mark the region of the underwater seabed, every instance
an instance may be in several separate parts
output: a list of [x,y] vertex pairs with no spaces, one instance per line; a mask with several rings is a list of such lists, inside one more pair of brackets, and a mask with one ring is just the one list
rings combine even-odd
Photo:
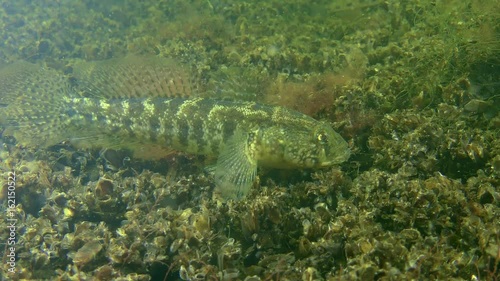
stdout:
[[[2,70],[23,61],[60,75],[62,83],[49,83],[45,80],[19,88],[19,95],[43,90],[55,94],[62,84],[78,90],[75,65],[118,58],[132,54],[179,60],[198,82],[193,88],[208,98],[250,101],[286,107],[325,122],[346,139],[353,154],[346,163],[319,170],[287,170],[260,169],[249,194],[240,201],[222,202],[213,196],[215,185],[209,166],[215,159],[156,148],[144,150],[146,161],[129,151],[105,147],[80,149],[65,141],[45,148],[23,144],[7,128],[12,116],[0,115],[0,195],[2,259],[1,280],[453,280],[498,280],[500,269],[500,99],[500,24],[497,0],[435,1],[268,1],[207,0],[140,1],[0,1],[0,64]],[[0,84],[0,113],[19,98],[7,99],[5,84]],[[40,114],[44,106],[32,106]]]

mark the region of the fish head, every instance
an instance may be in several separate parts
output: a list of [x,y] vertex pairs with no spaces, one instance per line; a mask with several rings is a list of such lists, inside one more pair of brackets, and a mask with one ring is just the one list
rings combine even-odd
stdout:
[[286,126],[271,128],[261,131],[261,145],[258,160],[260,165],[275,168],[284,168],[299,169],[310,168],[314,169],[331,166],[346,161],[350,155],[350,150],[347,143],[340,134],[334,131],[332,127],[325,123],[321,122],[316,122],[315,126],[307,127],[302,126],[298,128],[293,126],[286,127]]

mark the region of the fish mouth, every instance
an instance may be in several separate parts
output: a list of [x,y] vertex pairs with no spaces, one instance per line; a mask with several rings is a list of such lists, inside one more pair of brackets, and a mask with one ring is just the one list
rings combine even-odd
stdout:
[[336,161],[331,160],[329,161],[323,161],[319,163],[316,163],[318,164],[314,166],[317,168],[324,168],[332,166],[336,164],[338,162]]
[[348,160],[350,156],[350,151],[347,151],[347,152],[341,155],[340,155],[333,159],[331,159],[328,161],[324,161],[320,163],[319,162],[319,167],[329,167],[331,166],[340,164]]
[[329,167],[333,165],[332,162],[322,162],[324,163],[320,163],[318,166],[318,168],[325,168]]

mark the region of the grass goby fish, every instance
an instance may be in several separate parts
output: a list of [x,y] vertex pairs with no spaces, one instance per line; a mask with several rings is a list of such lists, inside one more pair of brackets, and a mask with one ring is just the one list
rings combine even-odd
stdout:
[[186,98],[181,96],[194,91],[189,78],[178,64],[160,59],[146,59],[133,57],[85,64],[75,68],[75,75],[85,90],[83,95],[72,89],[64,76],[55,71],[24,62],[5,67],[0,70],[1,114],[0,125],[5,128],[4,134],[13,134],[22,144],[48,146],[68,139],[82,146],[90,146],[138,149],[145,145],[157,145],[188,153],[214,156],[217,160],[214,168],[217,193],[224,199],[240,199],[247,194],[254,181],[258,166],[287,169],[320,168],[342,163],[348,159],[350,151],[344,139],[327,124],[290,109],[251,102],[220,100],[200,97]]

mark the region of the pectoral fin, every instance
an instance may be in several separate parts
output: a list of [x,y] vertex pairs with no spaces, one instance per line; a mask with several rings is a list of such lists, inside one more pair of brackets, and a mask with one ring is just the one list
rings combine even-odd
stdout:
[[256,175],[257,167],[257,162],[255,156],[255,134],[238,131],[232,136],[224,147],[219,155],[215,169],[216,192],[225,200],[233,199],[237,200],[243,198],[249,191],[253,184]]

